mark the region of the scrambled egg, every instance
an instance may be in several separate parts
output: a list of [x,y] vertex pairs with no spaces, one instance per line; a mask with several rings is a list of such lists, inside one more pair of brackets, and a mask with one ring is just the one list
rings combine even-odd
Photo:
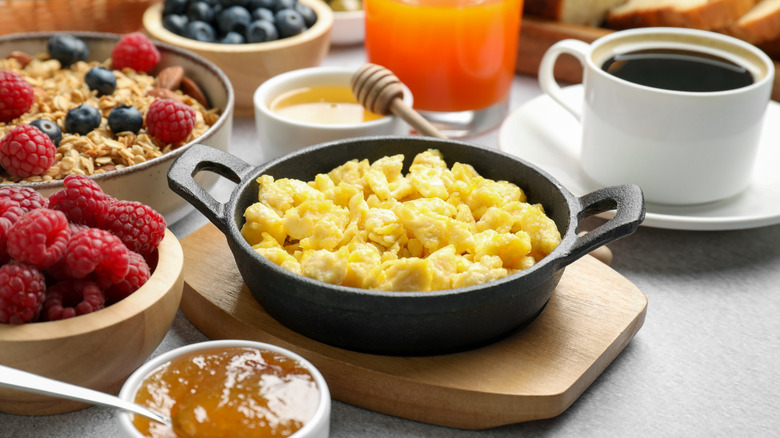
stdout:
[[384,157],[374,162],[352,160],[309,182],[260,175],[258,202],[246,209],[242,234],[256,251],[278,265],[293,272],[331,284],[389,291],[428,291],[468,286],[491,281],[530,267],[554,250],[561,241],[559,230],[539,204],[527,204],[524,191],[515,184],[482,178],[469,164],[456,163],[449,169],[438,150],[429,150],[416,155],[407,175],[402,174],[404,155]]

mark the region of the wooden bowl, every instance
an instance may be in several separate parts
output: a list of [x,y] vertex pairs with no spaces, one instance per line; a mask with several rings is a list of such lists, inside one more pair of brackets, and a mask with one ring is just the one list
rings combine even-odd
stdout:
[[321,63],[329,48],[331,30],[333,26],[334,18],[332,10],[321,0],[299,0],[313,9],[317,16],[317,21],[311,28],[296,36],[263,43],[250,43],[237,45],[201,42],[177,35],[164,28],[162,24],[162,4],[156,4],[149,7],[144,14],[143,20],[144,30],[151,38],[192,51],[217,64],[229,78],[235,91],[235,115],[245,117],[252,117],[254,110],[252,98],[255,89],[266,80],[278,74],[297,69],[316,66]]
[[[96,312],[64,320],[16,325],[0,324],[0,364],[101,391],[117,394],[125,381],[154,351],[167,333],[177,312],[183,288],[183,253],[178,239],[167,229],[166,234],[158,249],[159,262],[148,282],[125,299]],[[41,415],[69,412],[89,406],[83,403],[8,389],[0,388],[0,410],[14,414]]]

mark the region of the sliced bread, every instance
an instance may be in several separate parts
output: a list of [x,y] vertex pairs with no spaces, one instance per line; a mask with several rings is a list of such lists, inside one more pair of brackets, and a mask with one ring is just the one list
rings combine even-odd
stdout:
[[602,24],[608,10],[626,2],[626,0],[525,0],[524,5],[524,14],[548,19],[554,21],[569,24],[592,26],[596,27]]
[[630,0],[625,3],[612,9],[607,13],[606,24],[609,28],[622,29],[641,27],[662,26],[683,27],[709,30],[722,29],[728,27],[751,9],[758,0]]
[[753,44],[757,44],[773,40],[780,38],[780,0],[762,0],[743,16],[727,27],[720,31],[744,40]]

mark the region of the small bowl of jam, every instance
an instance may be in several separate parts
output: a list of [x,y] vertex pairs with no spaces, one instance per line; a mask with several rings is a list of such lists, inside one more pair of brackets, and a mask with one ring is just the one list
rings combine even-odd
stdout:
[[331,403],[330,394],[324,378],[310,362],[293,352],[271,344],[242,340],[217,340],[193,344],[175,349],[154,358],[142,366],[127,379],[119,394],[120,398],[140,404],[172,418],[174,427],[169,427],[127,412],[118,412],[120,431],[128,438],[222,437],[268,437],[327,438],[329,434]]
[[[258,87],[254,94],[255,119],[264,161],[268,161],[305,147],[324,142],[357,137],[384,135],[408,135],[411,129],[403,120],[393,115],[384,116],[370,112],[357,102],[350,88],[350,80],[358,69],[348,67],[315,67],[286,72],[268,80]],[[403,85],[403,99],[408,106],[412,107],[413,99],[410,90]]]

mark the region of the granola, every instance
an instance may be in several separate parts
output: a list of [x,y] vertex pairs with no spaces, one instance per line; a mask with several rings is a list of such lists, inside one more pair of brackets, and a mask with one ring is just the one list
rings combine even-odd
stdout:
[[[0,59],[0,69],[16,72],[26,79],[35,89],[35,101],[30,110],[11,123],[0,123],[0,138],[19,124],[28,124],[37,119],[45,119],[55,122],[63,132],[54,163],[44,174],[21,179],[0,171],[0,183],[35,182],[59,180],[70,174],[95,175],[137,164],[156,158],[181,146],[204,134],[221,116],[217,108],[208,109],[192,97],[178,90],[174,91],[176,99],[196,109],[196,121],[193,131],[186,139],[178,143],[165,143],[148,134],[143,127],[137,134],[126,132],[114,133],[108,128],[107,118],[112,109],[122,104],[134,106],[144,115],[155,98],[150,91],[156,88],[155,77],[128,69],[114,71],[117,81],[116,91],[111,95],[99,96],[84,83],[84,76],[92,67],[101,66],[110,69],[111,60],[86,62],[80,61],[67,68],[62,68],[59,61],[52,59],[46,54],[40,54],[22,63],[17,55]],[[98,108],[102,116],[101,126],[86,135],[73,134],[65,132],[64,123],[67,111],[82,104],[88,104]]]

